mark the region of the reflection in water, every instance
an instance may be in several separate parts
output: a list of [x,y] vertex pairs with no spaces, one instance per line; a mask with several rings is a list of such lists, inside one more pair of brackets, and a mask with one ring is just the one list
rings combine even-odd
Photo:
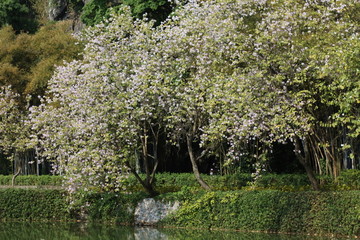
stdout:
[[135,228],[134,239],[137,240],[147,239],[156,240],[165,240],[169,239],[168,235],[162,232],[155,228]]
[[303,236],[299,235],[295,236],[291,235],[269,234],[261,233],[248,233],[228,231],[214,231],[183,229],[174,229],[136,228],[113,225],[109,225],[89,223],[30,223],[24,222],[20,223],[12,222],[0,222],[0,240],[161,240],[206,240],[210,239],[214,240],[218,240],[222,239],[231,240],[239,239],[244,240],[333,240],[341,238],[326,238]]

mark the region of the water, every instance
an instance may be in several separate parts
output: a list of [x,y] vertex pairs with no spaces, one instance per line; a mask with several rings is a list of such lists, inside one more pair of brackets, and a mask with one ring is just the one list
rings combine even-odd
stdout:
[[8,222],[4,223],[0,223],[0,240],[156,240],[160,239],[165,240],[233,240],[237,239],[246,240],[340,240],[342,238],[318,237],[314,237],[298,235],[294,235],[255,233],[248,233],[228,231],[212,231],[188,229],[173,229],[137,228],[114,225],[110,225],[71,223],[23,223]]

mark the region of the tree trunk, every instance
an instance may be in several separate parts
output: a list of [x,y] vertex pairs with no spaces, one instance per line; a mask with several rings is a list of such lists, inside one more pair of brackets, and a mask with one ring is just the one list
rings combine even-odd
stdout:
[[[144,134],[142,140],[142,149],[143,159],[146,176],[146,177],[145,181],[140,181],[146,191],[152,196],[158,195],[155,191],[152,184],[151,173],[150,169],[150,165],[148,157],[148,138],[146,126],[144,126]],[[140,179],[139,175],[137,174],[135,174],[136,178]]]
[[155,180],[155,173],[156,173],[159,162],[158,157],[158,134],[156,134],[155,136],[154,134],[153,149],[153,158],[154,162],[152,171],[149,184],[153,185]]
[[152,197],[159,195],[159,194],[154,188],[155,175],[158,165],[158,156],[157,152],[158,142],[158,135],[154,135],[153,149],[154,153],[153,160],[154,158],[154,163],[150,164],[149,160],[148,145],[148,130],[146,127],[146,123],[144,123],[143,135],[141,139],[142,149],[142,154],[144,165],[146,176],[145,180],[141,179],[135,167],[135,169],[131,167],[129,163],[127,164],[131,171],[132,172],[148,194]]
[[143,181],[136,171],[128,165],[128,166],[133,174],[134,174],[136,178],[140,183],[148,194],[152,197],[154,197],[158,195],[159,195],[159,191],[158,193],[154,188],[153,185],[147,182],[148,181]]
[[15,180],[17,176],[21,173],[21,168],[19,168],[17,172],[13,175],[12,180],[12,187],[16,186],[15,185]]
[[187,134],[186,136],[187,142],[187,146],[192,166],[193,172],[197,181],[204,189],[209,190],[211,189],[209,185],[202,179],[200,174],[198,168],[192,147],[193,137],[191,134]]
[[15,180],[19,174],[20,175],[23,171],[23,163],[21,157],[22,159],[22,154],[20,152],[16,151],[15,152],[13,156],[14,168],[13,174],[14,174],[12,178],[12,186],[16,185],[15,184]]
[[148,158],[148,139],[147,130],[145,124],[144,125],[144,131],[143,135],[141,139],[142,145],[142,154],[143,160],[146,176],[146,181],[147,183],[150,182],[150,172]]
[[[297,136],[295,139],[294,146],[295,144],[295,154],[297,158],[302,165],[305,169],[307,175],[311,184],[312,188],[317,191],[320,190],[319,182],[318,181],[315,176],[314,172],[309,162],[310,157],[308,149],[307,142],[304,140],[303,144],[301,144],[300,140]],[[303,150],[304,155],[301,154],[301,145],[303,145],[303,146],[304,152]]]

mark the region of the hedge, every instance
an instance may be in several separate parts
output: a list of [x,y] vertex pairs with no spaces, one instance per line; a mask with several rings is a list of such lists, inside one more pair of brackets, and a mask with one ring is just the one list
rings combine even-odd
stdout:
[[[250,173],[239,173],[231,175],[202,175],[203,179],[211,186],[213,190],[219,190],[224,191],[245,189],[260,190],[267,189],[287,191],[302,191],[311,189],[310,183],[306,174],[266,174],[262,175],[254,181]],[[161,193],[180,191],[183,186],[196,188],[200,190],[201,188],[192,173],[158,173],[156,175],[155,188]],[[360,170],[347,170],[341,172],[341,174],[335,182],[330,176],[319,176],[322,190],[360,190]],[[30,175],[26,176],[18,176],[14,185],[53,186],[61,186],[63,180],[62,176],[41,175],[41,176]],[[143,188],[134,176],[130,175],[124,182],[127,192],[134,192],[143,191]],[[0,185],[11,185],[12,175],[7,176],[0,175]],[[146,178],[142,173],[141,178]]]
[[111,222],[120,223],[124,225],[134,225],[134,214],[137,203],[148,196],[145,192],[139,192],[131,194],[121,193],[93,193],[85,195],[78,203],[78,207],[75,206],[75,212],[80,212],[81,206],[88,206],[84,209],[85,220]]
[[[271,190],[253,191],[199,191],[195,188],[185,187],[179,192],[163,194],[157,197],[159,199],[177,201],[183,203],[178,211],[160,223],[164,226],[189,227],[215,229],[237,229],[246,231],[289,232],[316,234],[356,235],[360,237],[360,191],[316,192],[312,191],[302,192],[288,192]],[[141,192],[135,194],[117,193],[95,193],[83,195],[70,209],[67,200],[66,192],[58,190],[33,189],[29,190],[19,189],[0,189],[0,220],[31,220],[35,221],[64,220],[75,220],[75,219],[112,222],[127,224],[134,224],[134,211],[138,202],[148,196]]]
[[77,220],[113,222],[128,224],[134,223],[134,213],[135,207],[139,201],[148,196],[144,193],[129,194],[103,193],[96,193],[86,194],[79,198],[70,207],[66,192],[62,190],[32,189],[20,189],[11,188],[7,189],[0,189],[0,220],[35,221],[51,221],[56,220],[69,221]]
[[[21,175],[16,177],[15,181],[15,185],[19,185],[26,186],[30,185],[35,186],[61,186],[62,184],[63,178],[62,176],[44,175],[36,176],[38,175]],[[0,185],[11,185],[12,183],[12,179],[13,175],[0,175]]]
[[257,188],[262,189],[284,190],[288,191],[301,190],[309,190],[311,187],[311,185],[307,176],[308,175],[302,174],[264,174],[259,177],[253,185]]
[[[311,190],[311,185],[308,178],[306,174],[268,174],[261,175],[256,181],[251,184],[252,187],[256,189],[269,189],[273,190],[294,191],[298,191]],[[360,170],[354,169],[350,170],[345,170],[341,172],[340,176],[336,179],[334,179],[330,176],[317,176],[320,182],[320,186],[322,190],[331,190],[335,191],[340,190],[360,190]]]
[[49,220],[63,220],[71,218],[70,213],[68,211],[68,205],[66,201],[65,192],[58,190],[30,189],[32,190],[20,189],[0,189],[0,219],[5,220],[14,220],[12,219],[21,220],[34,220],[38,221]]
[[221,192],[183,193],[188,198],[183,201],[182,207],[174,214],[165,219],[161,224],[165,226],[171,226],[216,229],[232,229],[256,231],[277,232],[293,232],[315,234],[360,235],[360,191],[326,192],[288,192],[268,190],[264,191],[235,191]]
[[[155,189],[161,193],[172,192],[180,191],[182,187],[192,187],[196,188],[201,189],[200,185],[197,182],[193,173],[161,173],[157,174],[156,173]],[[220,176],[222,175],[208,175],[202,174],[202,177],[213,189],[226,191],[227,190],[238,190],[245,186],[247,186],[252,180],[251,174],[243,173],[237,174]],[[131,192],[135,192],[143,190],[143,188],[133,175],[130,175],[128,179],[125,180],[126,189]],[[145,178],[144,174],[139,175],[143,178]]]

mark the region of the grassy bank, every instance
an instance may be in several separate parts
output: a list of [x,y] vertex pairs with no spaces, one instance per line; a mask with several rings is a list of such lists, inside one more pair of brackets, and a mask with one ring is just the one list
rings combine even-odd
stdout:
[[[286,232],[313,234],[328,234],[360,236],[360,191],[314,192],[310,191],[298,192],[286,192],[274,190],[250,191],[239,190],[235,191],[215,191],[209,192],[199,191],[194,188],[183,188],[181,191],[159,195],[157,200],[176,201],[181,201],[181,207],[177,212],[163,220],[159,225],[166,226],[215,229],[233,229],[247,231]],[[66,198],[66,192],[59,190],[31,189],[1,189],[0,194],[0,220],[43,221],[72,221],[77,220],[108,221],[126,224],[133,224],[135,207],[139,201],[147,196],[143,193],[125,194],[101,193],[87,195],[78,200],[70,210]]]

